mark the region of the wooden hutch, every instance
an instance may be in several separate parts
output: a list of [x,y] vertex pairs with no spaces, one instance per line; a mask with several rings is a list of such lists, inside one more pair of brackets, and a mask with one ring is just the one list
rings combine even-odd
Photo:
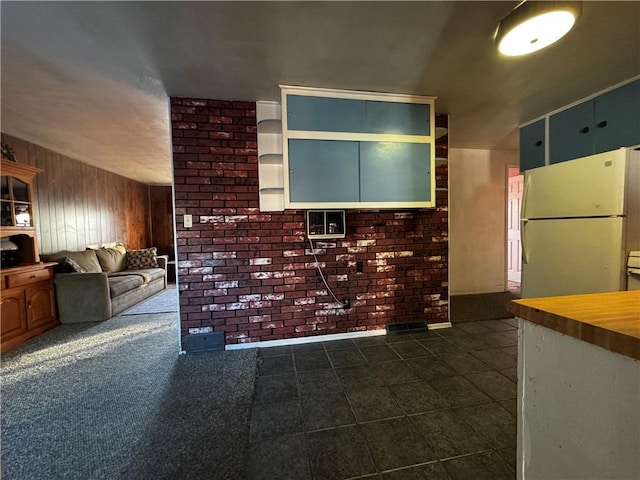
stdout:
[[34,177],[43,170],[2,158],[1,163],[0,230],[2,258],[0,266],[0,307],[1,341],[0,350],[4,352],[45,331],[60,324],[56,317],[53,278],[53,267],[56,263],[44,263],[40,262],[37,244],[32,185]]

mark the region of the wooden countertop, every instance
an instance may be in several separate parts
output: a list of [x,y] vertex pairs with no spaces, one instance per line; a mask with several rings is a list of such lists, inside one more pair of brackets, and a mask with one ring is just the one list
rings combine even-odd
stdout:
[[531,322],[624,355],[640,360],[640,291],[632,291],[524,299],[512,301],[508,306],[508,310],[518,317]]

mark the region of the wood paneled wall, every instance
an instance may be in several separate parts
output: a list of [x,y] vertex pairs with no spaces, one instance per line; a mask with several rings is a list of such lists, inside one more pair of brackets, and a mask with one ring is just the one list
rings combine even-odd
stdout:
[[149,191],[151,218],[151,245],[156,246],[160,254],[167,254],[174,259],[174,239],[173,216],[173,209],[172,190],[171,186],[150,186]]
[[149,188],[145,185],[118,175],[80,162],[37,145],[2,133],[2,143],[12,145],[18,162],[35,166],[45,171],[35,177],[34,189],[39,249],[41,255],[66,250],[83,250],[89,245],[118,241],[124,243],[128,249],[149,247],[150,237]]

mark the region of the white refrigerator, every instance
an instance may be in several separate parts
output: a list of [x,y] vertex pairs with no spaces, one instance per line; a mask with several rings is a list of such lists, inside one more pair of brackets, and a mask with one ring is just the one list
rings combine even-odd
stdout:
[[521,212],[522,268],[521,295],[526,298],[617,291],[626,290],[626,259],[630,250],[640,250],[640,150],[632,148],[625,148],[526,171]]

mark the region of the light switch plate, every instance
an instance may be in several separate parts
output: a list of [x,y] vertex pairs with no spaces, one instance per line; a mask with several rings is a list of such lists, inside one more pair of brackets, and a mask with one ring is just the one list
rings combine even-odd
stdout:
[[185,214],[183,217],[184,228],[190,228],[193,226],[192,215],[190,214]]

